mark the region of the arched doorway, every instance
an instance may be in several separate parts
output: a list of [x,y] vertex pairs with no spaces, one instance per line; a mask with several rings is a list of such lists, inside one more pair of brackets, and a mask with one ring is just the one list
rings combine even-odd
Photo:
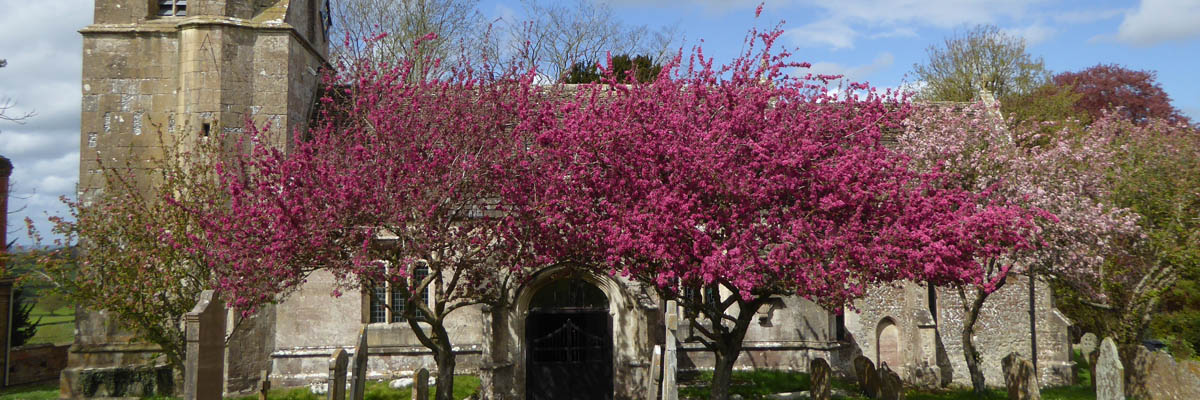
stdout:
[[554,281],[538,290],[529,302],[529,313],[526,320],[525,338],[527,346],[526,359],[526,398],[531,400],[554,399],[581,399],[610,400],[613,395],[612,327],[608,309],[608,299],[599,288],[581,279],[568,278]]
[[902,363],[899,335],[899,329],[891,318],[886,318],[880,322],[877,332],[877,339],[876,343],[877,351],[877,360],[881,367],[884,362],[893,370],[896,370]]

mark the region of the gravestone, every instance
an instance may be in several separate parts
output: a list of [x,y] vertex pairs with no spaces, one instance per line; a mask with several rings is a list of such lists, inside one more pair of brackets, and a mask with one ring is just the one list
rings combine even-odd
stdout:
[[257,391],[259,400],[268,400],[268,392],[270,391],[271,385],[269,378],[270,373],[269,369],[260,371],[260,379],[258,383]]
[[1129,396],[1147,400],[1182,399],[1200,399],[1200,369],[1196,368],[1196,362],[1185,360],[1179,363],[1170,355],[1164,352],[1150,351],[1141,346],[1132,366],[1135,370],[1132,374],[1140,377],[1140,384],[1131,385]]
[[677,400],[678,396],[678,391],[676,381],[677,360],[676,333],[678,326],[679,319],[677,302],[673,300],[666,301],[665,318],[666,331],[665,338],[665,345],[666,349],[664,353],[662,389],[660,400]]
[[412,391],[412,400],[429,400],[429,371],[425,368],[420,368],[414,376],[414,379]]
[[185,400],[221,400],[224,383],[224,343],[226,326],[226,311],[223,303],[210,289],[201,293],[195,307],[184,316],[186,333],[185,388]]
[[1014,352],[1002,359],[1002,367],[1009,400],[1040,400],[1040,390],[1037,377],[1032,364],[1029,360],[1025,359],[1015,352]]
[[353,366],[351,388],[351,400],[363,400],[365,393],[368,345],[367,344],[367,325],[364,323],[360,330],[358,343],[354,351],[353,358]]
[[832,371],[827,361],[821,358],[816,358],[810,362],[809,371],[811,384],[809,390],[811,400],[830,400],[832,395],[831,376]]
[[648,372],[646,399],[649,400],[656,400],[658,397],[658,384],[661,380],[662,358],[662,347],[659,345],[654,345],[652,354],[649,373]]
[[346,396],[346,381],[348,361],[348,356],[344,349],[338,348],[333,353],[329,361],[329,368],[327,396],[327,400],[345,400]]
[[1083,334],[1078,345],[1075,346],[1085,357],[1087,356],[1097,349],[1097,336],[1093,333],[1089,332],[1084,334]]
[[863,390],[863,394],[872,399],[876,399],[880,398],[880,372],[875,370],[875,363],[872,363],[870,358],[863,357],[863,373],[858,375],[858,388]]
[[1111,338],[1104,338],[1100,345],[1099,355],[1096,364],[1096,374],[1093,379],[1096,383],[1096,400],[1125,400],[1124,387],[1124,368],[1119,358],[1117,347]]
[[879,398],[883,400],[902,400],[904,397],[902,381],[897,373],[891,370],[885,362],[881,362],[878,372],[878,388]]

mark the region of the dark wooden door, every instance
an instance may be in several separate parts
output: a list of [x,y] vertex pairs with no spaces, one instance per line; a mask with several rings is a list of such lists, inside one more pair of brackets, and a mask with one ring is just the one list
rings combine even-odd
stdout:
[[528,400],[568,399],[591,400],[609,400],[613,398],[612,331],[607,310],[551,310],[531,311],[527,320],[526,337],[528,345],[526,390]]

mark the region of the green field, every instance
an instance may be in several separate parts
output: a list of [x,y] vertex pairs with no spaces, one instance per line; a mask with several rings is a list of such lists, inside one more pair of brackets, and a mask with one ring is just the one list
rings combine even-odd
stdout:
[[40,303],[35,305],[30,314],[31,321],[39,321],[37,330],[33,338],[31,338],[28,344],[48,343],[57,345],[70,344],[74,339],[74,327],[75,316],[73,307],[64,306],[54,310],[47,310]]

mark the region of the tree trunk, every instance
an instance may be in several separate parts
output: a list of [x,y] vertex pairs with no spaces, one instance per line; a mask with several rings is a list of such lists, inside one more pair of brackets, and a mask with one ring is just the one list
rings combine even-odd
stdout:
[[720,335],[715,344],[714,353],[716,360],[714,367],[713,379],[710,386],[710,400],[729,400],[732,370],[741,351],[744,338],[750,324],[757,310],[767,299],[759,298],[752,301],[738,301],[739,313],[731,330]]
[[448,346],[445,351],[439,352],[436,356],[437,371],[436,392],[436,400],[453,400],[453,394],[454,370],[456,365],[455,356]]
[[453,392],[454,370],[456,365],[456,361],[448,335],[440,319],[431,327],[434,332],[433,340],[437,344],[434,356],[437,367],[436,400],[453,400]]
[[721,350],[715,351],[716,359],[712,381],[710,387],[710,400],[727,400],[730,395],[730,389],[733,367],[740,352],[740,345],[739,349],[733,351]]
[[962,333],[963,352],[975,395],[981,397],[985,395],[986,391],[985,377],[982,372],[980,356],[974,342],[975,325],[978,319],[982,306],[988,295],[985,291],[975,288],[975,298],[968,304],[963,288],[959,288],[960,298],[967,307]]

